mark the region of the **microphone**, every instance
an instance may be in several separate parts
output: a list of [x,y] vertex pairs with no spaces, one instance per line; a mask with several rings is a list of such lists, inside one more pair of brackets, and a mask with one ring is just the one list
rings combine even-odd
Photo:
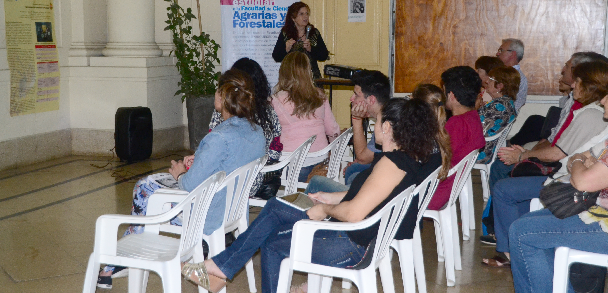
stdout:
[[310,38],[309,37],[309,35],[311,28],[311,27],[312,26],[308,25],[306,27],[306,39]]

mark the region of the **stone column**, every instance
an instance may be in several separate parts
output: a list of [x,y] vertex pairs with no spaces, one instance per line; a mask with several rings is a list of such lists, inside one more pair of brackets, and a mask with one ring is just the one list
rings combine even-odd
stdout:
[[102,52],[104,56],[125,57],[157,57],[162,55],[162,51],[155,42],[155,0],[107,0],[108,34],[108,42],[105,48]]

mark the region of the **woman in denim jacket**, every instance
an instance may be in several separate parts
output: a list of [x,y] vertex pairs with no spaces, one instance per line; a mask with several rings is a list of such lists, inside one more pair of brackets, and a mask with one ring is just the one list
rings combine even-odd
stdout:
[[[224,121],[203,138],[197,149],[192,163],[172,160],[169,174],[154,174],[138,181],[133,192],[133,200],[132,215],[146,215],[148,198],[159,188],[168,187],[178,188],[190,192],[211,175],[223,170],[228,174],[247,163],[265,155],[266,151],[266,142],[262,128],[255,123],[255,103],[253,82],[247,74],[238,70],[230,69],[220,77],[217,91],[215,95],[215,109],[222,114]],[[214,197],[210,207],[204,229],[204,234],[209,235],[221,226],[224,217],[226,189],[224,188]],[[115,267],[106,266],[100,276],[97,287],[106,288],[112,288],[111,277]],[[143,232],[145,226],[131,225],[122,237],[133,233],[138,234]],[[181,219],[173,218],[172,224],[181,225]]]

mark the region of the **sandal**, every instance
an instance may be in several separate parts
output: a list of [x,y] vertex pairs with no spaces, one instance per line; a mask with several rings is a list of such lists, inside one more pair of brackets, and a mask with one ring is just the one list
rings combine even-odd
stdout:
[[[226,280],[213,275],[208,274],[204,262],[200,262],[195,264],[189,263],[184,264],[181,272],[184,278],[200,286],[210,292],[214,293],[218,292],[226,286]],[[216,288],[211,288],[211,278],[217,282]],[[192,279],[192,274],[198,278],[198,282]]]
[[506,268],[510,267],[510,260],[500,255],[496,255],[493,257],[488,259],[484,259],[482,260],[482,264],[493,268]]

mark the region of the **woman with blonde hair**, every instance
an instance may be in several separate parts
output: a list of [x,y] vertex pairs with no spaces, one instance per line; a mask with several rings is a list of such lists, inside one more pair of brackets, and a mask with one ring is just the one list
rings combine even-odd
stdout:
[[[279,71],[279,81],[275,87],[271,102],[277,114],[282,127],[281,140],[284,152],[292,152],[312,135],[318,135],[309,152],[319,151],[325,147],[339,135],[340,129],[334,117],[326,97],[322,90],[315,87],[310,70],[310,65],[307,55],[301,52],[291,52],[284,58]],[[313,166],[321,162],[326,158],[320,158],[313,160],[307,159],[298,179],[301,182],[305,182]]]

